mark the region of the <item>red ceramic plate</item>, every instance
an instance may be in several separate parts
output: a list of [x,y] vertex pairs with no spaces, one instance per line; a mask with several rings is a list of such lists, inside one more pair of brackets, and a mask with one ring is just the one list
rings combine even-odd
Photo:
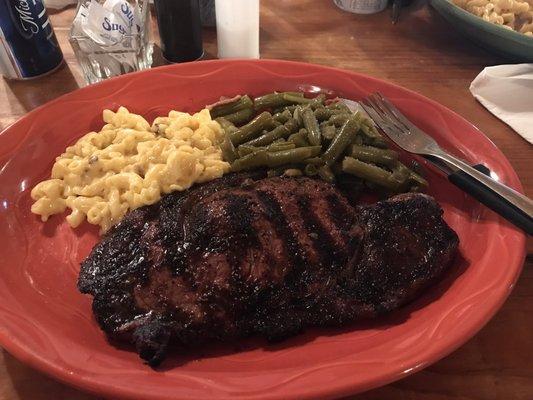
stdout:
[[382,385],[417,371],[451,352],[477,332],[499,308],[512,289],[523,264],[525,238],[523,234],[449,184],[446,180],[430,172],[431,192],[445,208],[445,220],[457,231],[461,241],[461,256],[444,280],[411,305],[385,318],[340,329],[313,330],[274,346],[259,340],[251,340],[233,345],[221,345],[175,356],[158,372],[144,365],[131,349],[109,345],[91,315],[91,298],[78,293],[76,286],[79,264],[99,238],[89,225],[73,231],[59,215],[44,224],[30,212],[30,188],[48,175],[55,156],[87,131],[100,129],[102,109],[123,106],[150,119],[174,109],[192,111],[216,100],[219,96],[243,93],[260,94],[277,90],[327,90],[347,98],[358,99],[377,90],[389,97],[418,125],[436,138],[441,145],[472,163],[484,163],[504,182],[521,191],[517,176],[501,152],[473,126],[452,111],[422,96],[386,82],[347,71],[299,63],[263,60],[259,61],[211,61],[171,66],[128,75],[76,91],[35,110],[0,134],[0,345],[26,363],[74,386],[113,398],[150,399],[298,399],[339,397]]

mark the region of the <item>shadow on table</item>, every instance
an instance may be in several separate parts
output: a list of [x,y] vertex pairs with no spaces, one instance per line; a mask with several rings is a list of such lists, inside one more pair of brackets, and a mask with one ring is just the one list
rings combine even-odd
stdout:
[[6,85],[17,99],[26,112],[28,112],[41,105],[62,95],[73,91],[80,88],[68,65],[65,62],[58,70],[44,76],[28,80],[19,81],[13,80],[5,80]]

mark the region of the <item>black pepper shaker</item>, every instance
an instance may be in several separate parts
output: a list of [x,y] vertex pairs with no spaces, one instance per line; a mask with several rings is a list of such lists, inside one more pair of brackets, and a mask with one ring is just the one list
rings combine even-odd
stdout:
[[202,31],[200,13],[199,0],[154,0],[163,55],[169,62],[182,62],[193,61],[201,58],[203,54],[202,37]]

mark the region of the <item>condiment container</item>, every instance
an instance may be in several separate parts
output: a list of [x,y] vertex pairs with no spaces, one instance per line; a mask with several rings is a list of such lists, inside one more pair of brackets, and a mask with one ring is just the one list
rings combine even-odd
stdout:
[[385,9],[389,0],[333,0],[336,5],[343,10],[346,11],[359,14],[370,14],[379,12]]
[[216,0],[215,4],[216,12],[217,41],[218,45],[218,58],[259,58],[259,0]]
[[152,61],[152,45],[149,41],[150,16],[149,11],[149,0],[79,0],[69,39],[84,74],[85,80],[89,83],[95,83],[107,78],[127,73],[150,68]]
[[161,48],[164,56],[168,61],[175,62],[182,62],[193,61],[201,58],[203,54],[202,37],[202,31],[199,0],[154,0],[161,42]]

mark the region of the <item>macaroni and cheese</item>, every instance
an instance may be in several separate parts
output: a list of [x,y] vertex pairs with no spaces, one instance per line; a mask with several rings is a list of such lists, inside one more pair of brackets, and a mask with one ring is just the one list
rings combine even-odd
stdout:
[[471,13],[484,19],[485,20],[522,33],[533,37],[533,0],[453,0],[453,3]]
[[51,179],[41,182],[34,187],[31,193],[34,202],[30,210],[46,221],[50,215],[64,212],[68,208],[72,211],[66,220],[73,227],[78,227],[86,218],[90,224],[99,225],[103,233],[117,222],[130,210],[157,202],[163,194],[178,190],[185,190],[195,183],[215,179],[229,171],[230,165],[223,160],[219,144],[223,138],[223,132],[219,124],[212,120],[207,108],[193,115],[172,110],[168,116],[155,118],[152,127],[142,116],[131,113],[124,107],[120,107],[117,112],[103,110],[103,120],[107,123],[100,131],[86,134],[57,158],[51,172]]

